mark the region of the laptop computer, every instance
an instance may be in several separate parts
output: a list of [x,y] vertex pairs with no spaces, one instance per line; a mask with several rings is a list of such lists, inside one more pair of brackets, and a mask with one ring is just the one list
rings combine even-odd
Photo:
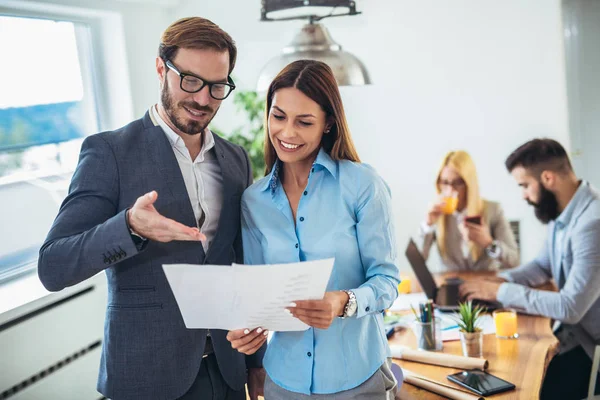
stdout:
[[[459,287],[463,280],[459,278],[449,278],[440,286],[437,285],[432,275],[427,266],[424,258],[414,241],[410,239],[405,253],[415,275],[428,299],[433,300],[439,310],[444,311],[453,311],[458,309],[458,304],[461,300],[459,294]],[[499,308],[501,304],[486,301],[474,300],[472,304],[478,304],[484,307],[489,311]]]

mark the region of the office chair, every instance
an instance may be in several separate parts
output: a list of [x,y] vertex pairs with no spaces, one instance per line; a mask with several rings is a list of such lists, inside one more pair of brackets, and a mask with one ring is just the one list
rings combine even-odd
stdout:
[[595,349],[592,366],[590,381],[588,391],[588,400],[600,400],[600,395],[594,395],[597,377],[599,369],[600,359],[600,345],[596,345]]

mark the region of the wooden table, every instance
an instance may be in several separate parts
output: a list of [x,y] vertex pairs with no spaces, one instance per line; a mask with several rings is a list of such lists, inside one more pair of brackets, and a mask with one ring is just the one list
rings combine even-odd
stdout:
[[[516,385],[516,390],[494,395],[490,398],[497,399],[539,399],[539,394],[547,366],[552,358],[558,352],[558,342],[552,332],[550,319],[543,317],[518,314],[518,339],[499,339],[493,335],[484,335],[483,344],[483,357],[489,361],[488,372]],[[458,388],[460,387],[447,380],[446,376],[461,370],[398,360],[393,361],[399,365],[411,371]],[[420,399],[441,399],[441,396],[405,383],[398,394],[397,399],[407,400]],[[410,328],[396,333],[389,341],[390,344],[402,344],[416,349],[416,339]],[[443,353],[462,355],[461,341],[444,342]],[[542,289],[555,290],[552,285],[548,285]],[[461,278],[468,278],[472,275],[460,274]],[[443,280],[443,276],[435,279]]]

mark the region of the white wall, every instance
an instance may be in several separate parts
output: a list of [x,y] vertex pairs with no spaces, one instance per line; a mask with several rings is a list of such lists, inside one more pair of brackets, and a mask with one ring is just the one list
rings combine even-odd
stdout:
[[[336,40],[365,63],[374,83],[370,87],[342,88],[351,127],[362,158],[375,166],[393,189],[399,246],[403,248],[408,236],[414,232],[432,196],[432,180],[439,161],[448,149],[463,148],[471,152],[477,163],[484,197],[502,202],[509,218],[522,220],[523,259],[529,259],[535,254],[543,237],[543,231],[502,166],[505,156],[519,144],[535,136],[549,136],[559,140],[569,147],[560,0],[504,0],[455,0],[451,2],[390,0],[362,0],[356,5],[363,15],[329,19],[324,22]],[[231,34],[238,44],[239,56],[234,76],[241,90],[252,90],[262,67],[286,45],[302,25],[300,21],[278,22],[260,22],[260,2],[233,0],[208,1],[182,0],[177,7],[164,7],[154,1],[141,7],[137,2],[77,0],[23,0],[19,4],[43,4],[115,11],[121,14],[127,59],[109,61],[123,65],[121,72],[127,76],[131,86],[133,113],[138,118],[157,98],[157,80],[154,68],[154,60],[160,35],[166,26],[177,18],[193,15],[200,15],[211,19]],[[214,125],[226,130],[245,124],[243,120],[236,117],[231,99],[224,103]],[[0,0],[1,5],[15,1]]]
[[[342,88],[348,118],[361,158],[376,167],[393,189],[398,246],[403,250],[408,237],[415,232],[433,195],[433,180],[439,162],[447,150],[461,148],[471,153],[477,163],[483,196],[502,203],[509,218],[522,221],[523,259],[529,259],[537,253],[544,236],[543,227],[535,220],[532,209],[521,200],[520,192],[503,167],[504,158],[518,145],[535,136],[554,137],[569,148],[561,18],[559,0],[485,0],[424,1],[364,0],[357,2],[357,8],[364,13],[360,16],[336,18],[324,21],[335,40],[365,63],[374,82],[372,86]],[[252,89],[263,65],[286,45],[301,26],[301,22],[260,22],[260,2],[227,0],[217,2],[185,0],[173,16],[200,15],[211,19],[232,35],[238,44],[239,56],[234,75],[242,89]],[[230,118],[232,105],[225,103],[214,123],[220,127],[237,126],[243,122]]]
[[600,187],[600,159],[597,154],[600,147],[600,54],[598,41],[600,37],[600,2],[587,0],[563,0],[563,19],[565,27],[565,38],[567,77],[567,85],[569,97],[570,130],[574,155],[574,164],[582,177],[588,180],[596,187]]

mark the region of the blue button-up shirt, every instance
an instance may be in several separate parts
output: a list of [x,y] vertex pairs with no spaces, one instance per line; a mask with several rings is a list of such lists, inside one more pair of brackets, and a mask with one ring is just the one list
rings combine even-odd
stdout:
[[[574,213],[578,205],[582,201],[585,196],[585,190],[579,190],[582,186],[586,187],[586,183],[582,183],[570,201],[554,222],[553,233],[553,255],[554,259],[550,261],[557,266],[562,264],[565,251],[565,241],[564,239]],[[565,281],[564,271],[560,271],[561,276],[555,278],[558,280]]]
[[[555,333],[561,345],[561,353],[580,345],[584,348],[589,356],[593,357],[595,346],[600,344],[600,270],[600,193],[588,183],[584,181],[580,185],[575,194],[557,219],[549,223],[548,234],[544,247],[537,258],[516,268],[499,273],[507,282],[501,284],[496,297],[504,306],[516,308],[530,314],[545,316],[562,322],[562,329]],[[532,288],[543,284],[553,278],[558,288],[558,292],[539,290]]]
[[248,188],[242,197],[242,228],[245,264],[284,263],[335,258],[333,270],[326,291],[351,290],[356,294],[358,309],[353,317],[344,319],[336,318],[327,330],[313,328],[297,332],[275,332],[269,344],[263,363],[271,379],[286,390],[307,394],[329,394],[357,387],[374,374],[390,354],[383,326],[382,311],[390,307],[397,296],[399,273],[389,188],[373,169],[364,164],[347,161],[333,161],[322,148],[313,165],[307,185],[299,202],[295,222],[287,197],[279,179],[280,163],[276,163],[271,173]]

